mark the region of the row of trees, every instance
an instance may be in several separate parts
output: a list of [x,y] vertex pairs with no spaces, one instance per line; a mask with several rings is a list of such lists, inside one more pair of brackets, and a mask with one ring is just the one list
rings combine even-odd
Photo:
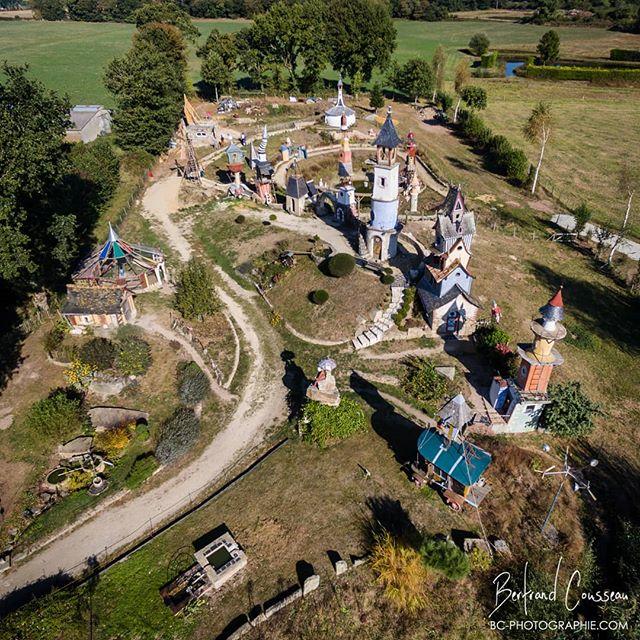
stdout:
[[396,32],[387,5],[380,1],[355,0],[348,3],[337,0],[308,0],[289,3],[280,0],[266,12],[255,17],[253,24],[235,33],[223,34],[214,29],[197,53],[202,59],[202,78],[211,89],[224,90],[232,85],[234,71],[239,70],[247,73],[254,85],[260,88],[311,92],[318,88],[322,71],[327,64],[351,80],[352,90],[357,91],[362,83],[370,80],[374,69],[384,70],[389,66],[396,41]]

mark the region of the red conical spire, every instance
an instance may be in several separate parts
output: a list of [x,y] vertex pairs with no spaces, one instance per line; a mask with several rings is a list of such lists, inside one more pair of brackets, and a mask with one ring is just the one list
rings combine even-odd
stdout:
[[563,301],[562,294],[562,289],[563,287],[562,284],[552,298],[548,301],[548,305],[556,307],[564,307]]

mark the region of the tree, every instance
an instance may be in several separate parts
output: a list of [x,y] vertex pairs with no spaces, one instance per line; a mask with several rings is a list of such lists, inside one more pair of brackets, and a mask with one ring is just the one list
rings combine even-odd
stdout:
[[540,170],[546,146],[552,134],[553,122],[553,118],[550,104],[545,102],[540,102],[533,110],[523,130],[525,138],[532,143],[538,143],[540,146],[540,152],[537,165],[535,170],[531,193],[534,194],[537,186]]
[[486,53],[489,50],[490,42],[486,34],[484,33],[475,33],[471,38],[468,46],[472,53],[479,57]]
[[153,0],[144,4],[132,14],[132,18],[138,29],[146,25],[154,23],[159,23],[171,25],[177,28],[182,34],[184,38],[192,42],[196,41],[200,34],[198,30],[194,25],[188,13],[179,7],[181,6],[169,0]]
[[462,89],[461,96],[462,100],[472,109],[483,110],[487,107],[487,95],[484,88],[477,86],[467,86]]
[[36,15],[42,19],[48,21],[57,21],[64,20],[66,16],[65,5],[64,0],[35,0],[32,5],[32,7]]
[[592,211],[588,205],[583,202],[578,207],[573,210],[573,215],[575,222],[575,226],[573,230],[577,235],[582,234],[587,224],[592,218]]
[[353,0],[346,2],[339,0],[328,0],[325,14],[326,45],[330,62],[333,68],[352,79],[356,73],[360,72],[364,81],[370,81],[374,68],[386,71],[395,48],[397,32],[390,15],[388,5],[380,0]]
[[639,182],[637,169],[631,167],[627,161],[624,161],[620,169],[618,183],[619,189],[626,199],[626,206],[622,224],[619,231],[616,235],[607,260],[607,264],[611,264],[615,252],[621,241],[624,237],[627,229],[630,217],[633,199]]
[[392,80],[394,87],[409,97],[414,99],[416,104],[418,99],[430,95],[434,86],[434,80],[431,66],[427,60],[423,58],[415,58],[409,60],[403,65],[396,65],[392,72]]
[[190,259],[179,275],[176,290],[175,306],[185,319],[196,319],[200,320],[217,312],[221,307],[220,303],[214,290],[213,276],[209,268],[200,260],[194,257]]
[[225,91],[229,89],[234,81],[232,70],[224,62],[224,61],[217,51],[211,50],[203,61],[201,67],[201,75],[204,82],[214,90],[215,100],[218,101],[219,95],[219,90]]
[[64,138],[68,124],[69,102],[46,89],[40,82],[30,79],[27,74],[28,68],[4,64],[0,69],[0,197],[0,285],[20,294],[46,284],[57,284],[66,274],[76,256],[76,216],[68,213],[59,198],[68,162],[65,151]]
[[385,103],[383,92],[381,87],[379,83],[375,83],[372,88],[370,94],[369,104],[372,109],[377,110],[383,107]]
[[204,45],[198,48],[196,53],[198,57],[205,59],[211,51],[215,51],[232,72],[236,67],[238,55],[238,44],[235,33],[221,33],[218,29],[214,28],[210,33]]
[[463,58],[456,65],[454,76],[454,88],[458,98],[454,112],[454,117],[453,119],[454,125],[457,121],[458,114],[462,96],[461,98],[462,91],[469,81],[471,76],[467,60]]
[[[297,91],[300,87],[302,78],[299,70],[301,66],[305,68],[306,81],[313,80],[313,73],[318,78],[326,60],[325,34],[323,12],[323,5],[316,1],[287,3],[281,0],[274,4],[264,13],[257,15],[252,26],[242,30],[238,35],[242,48],[253,50],[257,63],[261,68],[270,65],[283,65],[288,72],[291,88]],[[248,59],[243,55],[242,59],[245,63]]]
[[145,25],[134,35],[131,49],[121,58],[114,59],[108,66],[105,78],[105,86],[114,95],[117,107],[114,117],[114,128],[118,144],[126,150],[139,148],[156,155],[165,150],[182,114],[183,98],[186,87],[186,51],[181,32],[170,24],[151,23]]
[[120,178],[120,161],[113,148],[112,144],[104,137],[100,137],[90,143],[77,143],[72,145],[69,157],[72,166],[71,173],[80,179],[73,182],[73,188],[80,205],[86,207],[89,203],[95,208],[99,208],[107,202],[112,196],[119,184]]
[[554,30],[549,30],[542,36],[537,46],[537,51],[540,62],[544,65],[555,62],[558,60],[560,52],[560,41],[558,33]]
[[432,97],[432,101],[435,101],[437,92],[444,93],[444,87],[446,63],[446,56],[444,48],[442,45],[438,45],[434,53],[432,60],[432,68],[434,80],[434,87]]
[[178,394],[182,403],[188,406],[194,406],[201,402],[207,397],[211,390],[209,379],[202,369],[194,361],[181,363],[178,367],[177,377],[178,383]]
[[549,390],[550,404],[546,405],[542,415],[541,423],[543,427],[560,436],[569,437],[579,437],[589,433],[594,429],[593,416],[602,413],[600,405],[590,400],[588,396],[582,391],[580,383],[575,380],[564,384],[552,385]]

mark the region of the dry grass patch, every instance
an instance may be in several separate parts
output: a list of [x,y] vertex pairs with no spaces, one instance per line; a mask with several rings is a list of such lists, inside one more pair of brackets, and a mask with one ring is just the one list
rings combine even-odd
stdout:
[[[379,278],[370,273],[357,268],[349,275],[341,278],[328,277],[310,260],[300,256],[295,266],[268,293],[269,298],[277,312],[297,330],[309,336],[329,340],[347,340],[355,335],[356,330],[372,320],[375,310],[383,307],[389,294],[389,287],[382,284]],[[329,300],[321,305],[314,305],[308,297],[311,292],[322,288],[329,293]]]

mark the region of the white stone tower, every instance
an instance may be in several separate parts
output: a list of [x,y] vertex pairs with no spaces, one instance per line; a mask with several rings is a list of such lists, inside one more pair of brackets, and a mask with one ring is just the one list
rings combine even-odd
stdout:
[[379,262],[383,262],[395,256],[397,252],[397,238],[401,228],[398,218],[399,196],[399,182],[400,166],[396,156],[396,151],[401,142],[391,118],[391,110],[389,107],[386,119],[375,142],[377,148],[376,157],[370,219],[365,231],[365,246],[362,251],[365,256]]

